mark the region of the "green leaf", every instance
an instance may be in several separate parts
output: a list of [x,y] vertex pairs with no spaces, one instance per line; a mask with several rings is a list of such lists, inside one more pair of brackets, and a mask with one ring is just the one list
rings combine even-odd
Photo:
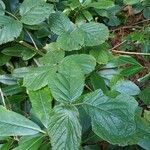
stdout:
[[150,139],[150,138],[148,139],[149,138],[145,139],[139,140],[141,141],[137,144],[145,150],[149,150],[150,148],[150,141],[149,143]]
[[4,15],[5,13],[5,5],[3,1],[1,0],[0,1],[0,15]]
[[137,3],[141,0],[124,0],[124,3],[127,5],[132,5]]
[[20,44],[15,44],[17,45],[13,46],[3,49],[2,53],[9,56],[22,57],[23,57],[23,60],[27,60],[32,58],[36,53],[36,52],[28,48],[23,46]]
[[32,109],[33,113],[37,116],[46,128],[48,127],[48,124],[51,111],[52,103],[51,105],[52,101],[52,97],[49,89],[47,88],[43,88],[43,89],[36,91],[31,91],[27,92],[29,93],[30,100],[32,105]]
[[65,62],[61,63],[60,67],[58,71],[60,72],[55,74],[54,74],[49,81],[49,86],[51,90],[53,96],[57,101],[62,102],[69,103],[73,102],[82,94],[84,86],[84,77],[82,71],[79,66],[75,63],[74,62],[66,63],[68,62]]
[[76,28],[71,32],[67,32],[63,33],[59,36],[57,40],[59,47],[66,51],[78,50],[81,49],[84,42],[83,36],[81,32],[78,28]]
[[98,2],[94,2],[89,4],[88,7],[93,7],[97,9],[107,9],[114,6],[114,2],[110,0],[99,0]]
[[0,53],[0,66],[3,66],[4,65],[11,59],[10,56],[6,56],[6,55]]
[[47,18],[48,18],[50,14],[54,12],[53,7],[54,6],[45,2],[43,1],[45,0],[26,0],[21,4],[20,8],[21,22],[23,22],[25,24],[30,25],[34,25],[38,24],[42,22]]
[[6,16],[1,16],[0,14],[0,35],[1,33],[0,40],[0,45],[8,42],[12,41],[19,36],[22,30],[22,26],[21,22],[17,21],[19,20],[14,20],[13,18]]
[[143,67],[138,65],[134,65],[129,67],[128,67],[122,70],[120,73],[121,74],[124,76],[128,77],[133,75],[141,71],[142,69],[143,71]]
[[107,51],[109,50],[98,49],[100,50],[92,50],[91,49],[90,54],[95,57],[97,62],[100,64],[106,64],[110,61],[111,57],[111,54]]
[[68,0],[68,5],[71,9],[72,10],[73,10],[79,7],[80,6],[82,5],[80,4],[79,0]]
[[139,140],[137,141],[139,142],[143,139],[150,139],[150,112],[145,110],[142,117],[141,118],[142,111],[142,109],[140,112],[136,113],[135,120],[136,120],[137,132],[136,130],[137,134],[136,135]]
[[18,144],[20,145],[12,150],[37,150],[40,146],[43,140],[43,136],[42,136],[38,134],[38,135],[29,136],[25,136],[21,138]]
[[85,54],[74,54],[76,55],[71,55],[64,58],[62,62],[62,63],[64,62],[69,64],[70,62],[74,62],[80,67],[84,74],[88,74],[94,70],[96,65],[96,61],[95,58],[89,55]]
[[124,55],[120,55],[120,56],[115,58],[114,61],[115,64],[120,65],[128,64],[136,66],[142,66],[139,62],[134,59],[133,57]]
[[1,106],[0,107],[0,127],[1,125],[0,132],[0,136],[15,136],[28,135],[32,135],[36,134],[40,132],[45,132],[41,130],[40,127],[33,122],[23,116],[12,111],[10,111]]
[[108,89],[103,78],[95,72],[90,76],[91,83],[92,85],[94,90],[100,89],[104,92],[108,91]]
[[80,28],[84,38],[84,45],[89,46],[94,46],[99,45],[103,43],[107,40],[109,35],[109,31],[107,27],[103,24],[99,23],[91,22],[90,23],[86,23],[82,24],[79,28]]
[[17,94],[25,91],[26,90],[22,87],[19,87],[21,86],[14,84],[16,85],[5,86],[7,87],[2,88],[2,90],[5,96],[8,96]]
[[39,59],[39,62],[45,65],[53,65],[58,63],[64,58],[65,54],[65,52],[64,51],[59,49],[60,50],[56,50],[50,51],[42,57]]
[[110,98],[104,95],[101,90],[97,90],[85,96],[82,103],[83,107],[91,117],[92,121],[92,130],[101,138],[111,143],[112,144],[126,145],[126,141],[123,141],[127,138],[126,137],[134,133],[136,128],[136,125],[134,119],[134,114],[138,104],[133,97],[126,95],[122,94],[113,99]]
[[17,84],[17,82],[16,78],[13,77],[9,75],[0,75],[0,83],[2,83],[8,85],[13,85]]
[[21,67],[23,68],[18,68],[14,69],[12,75],[13,77],[22,78],[26,76],[33,68],[34,67]]
[[69,18],[62,13],[58,12],[56,13],[54,13],[50,15],[49,22],[50,29],[55,33],[59,35],[60,35],[67,32],[71,32],[73,29],[73,24],[69,19]]
[[93,16],[92,15],[89,11],[85,10],[82,11],[82,12],[85,17],[89,22],[93,20]]
[[145,76],[138,79],[139,82],[145,82],[150,79],[150,71],[149,73],[145,75]]
[[150,19],[150,7],[146,7],[143,11],[143,14],[146,19]]
[[80,145],[81,139],[81,127],[78,118],[79,116],[78,111],[75,107],[71,106],[58,106],[54,108],[54,112],[51,116],[50,122],[48,128],[48,132],[51,139],[52,149],[53,150],[78,150]]
[[121,93],[127,94],[130,95],[138,95],[140,92],[140,90],[138,86],[134,83],[128,80],[121,80],[117,82],[112,88],[112,90],[115,90]]
[[46,86],[47,85],[48,85],[49,80],[52,75],[56,71],[54,67],[53,68],[50,66],[41,66],[43,67],[31,68],[33,69],[29,71],[25,76],[23,81],[23,85],[27,87],[28,90],[32,90],[35,91],[41,89],[41,88]]
[[144,90],[143,89],[139,95],[139,96],[142,101],[144,101],[145,104],[150,105],[150,85],[148,86],[146,86]]

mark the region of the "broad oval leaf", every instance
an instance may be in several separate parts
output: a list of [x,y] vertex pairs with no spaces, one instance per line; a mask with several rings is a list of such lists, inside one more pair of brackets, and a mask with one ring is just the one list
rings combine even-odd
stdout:
[[2,83],[8,85],[16,85],[17,83],[17,79],[16,78],[9,75],[0,75],[0,83]]
[[89,55],[85,54],[74,54],[76,55],[71,55],[64,58],[62,62],[64,62],[69,63],[73,61],[74,62],[80,67],[84,74],[88,74],[94,70],[96,65],[96,61],[95,58]]
[[8,42],[12,41],[19,36],[22,30],[22,23],[20,22],[19,21],[7,16],[4,16],[0,15],[0,36],[1,34],[0,39],[0,45]]
[[11,57],[0,53],[0,58],[1,62],[0,60],[0,66],[2,66],[6,64],[11,58]]
[[33,122],[23,116],[12,111],[10,111],[1,106],[0,107],[0,136],[15,136],[28,135],[32,135],[36,134],[40,132],[45,132],[41,130],[40,127]]
[[89,7],[93,7],[97,9],[107,9],[114,6],[114,2],[111,0],[99,0],[101,1],[91,3],[87,6]]
[[150,19],[150,7],[146,7],[143,11],[143,14],[146,19]]
[[72,32],[65,32],[60,35],[57,40],[58,44],[60,48],[66,51],[78,50],[81,49],[84,43],[84,39],[82,34],[79,28],[75,28]]
[[8,47],[4,49],[3,49],[2,53],[9,56],[21,57],[24,59],[22,60],[27,60],[33,57],[36,53],[36,52],[31,49],[21,45],[22,44],[17,44],[14,46]]
[[83,106],[87,112],[91,117],[92,121],[92,128],[95,133],[103,139],[113,144],[125,145],[127,141],[123,141],[127,138],[126,137],[131,135],[135,132],[136,128],[136,125],[134,119],[135,110],[137,109],[138,104],[133,97],[125,95],[120,95],[114,99],[108,98],[110,97],[105,96],[101,90],[97,90],[87,95],[86,95],[83,100]]
[[21,4],[20,8],[21,22],[23,22],[25,24],[30,25],[34,25],[38,24],[42,22],[47,18],[48,18],[50,14],[54,12],[53,7],[53,5],[47,3],[42,0],[23,0],[25,1]]
[[55,33],[59,35],[60,35],[66,32],[71,32],[73,29],[73,24],[69,19],[69,18],[62,13],[58,12],[56,13],[54,13],[50,15],[49,22],[50,29]]
[[5,5],[3,1],[1,0],[0,1],[0,15],[4,15],[5,13]]
[[82,24],[79,28],[80,28],[84,38],[84,45],[87,46],[94,46],[99,45],[103,43],[108,39],[109,35],[109,31],[108,29],[104,24],[91,22],[92,23],[86,23]]
[[43,140],[43,136],[39,134],[31,136],[25,136],[20,139],[18,145],[20,145],[12,150],[37,150],[40,146]]
[[134,83],[128,80],[121,80],[117,82],[112,88],[114,90],[118,91],[118,92],[130,95],[138,95],[140,92],[140,90],[138,86]]
[[52,75],[53,74],[54,74],[56,70],[54,66],[53,68],[50,66],[41,66],[43,67],[32,68],[32,70],[28,70],[30,71],[25,75],[23,82],[23,84],[26,88],[27,87],[28,90],[32,90],[35,91],[41,89],[41,88],[46,86],[47,84],[48,86],[48,82],[50,78]]
[[69,63],[65,62],[63,63],[62,63],[58,71],[60,72],[55,74],[54,74],[50,80],[49,81],[49,86],[51,90],[53,96],[56,100],[60,102],[69,103],[73,102],[82,94],[84,86],[84,76],[81,69],[80,68],[76,63],[72,62]]
[[39,59],[39,62],[45,65],[53,65],[58,63],[64,58],[65,54],[66,53],[62,50],[51,50],[53,51],[48,51],[48,53],[47,53],[42,57]]
[[22,87],[16,84],[14,85],[7,86],[3,88],[2,89],[2,90],[5,96],[11,96],[25,91],[25,88]]
[[48,128],[48,132],[51,139],[52,149],[53,150],[79,150],[79,148],[81,140],[81,127],[78,118],[79,116],[78,111],[75,107],[71,106],[58,106],[54,108],[54,112],[51,116],[50,121]]
[[27,92],[29,93],[30,100],[32,105],[32,110],[35,115],[39,118],[43,125],[47,128],[48,124],[51,111],[52,96],[51,95],[50,91],[47,87],[42,89],[41,89],[37,91],[31,91]]
[[128,5],[132,5],[137,3],[141,1],[139,0],[124,0],[124,3]]

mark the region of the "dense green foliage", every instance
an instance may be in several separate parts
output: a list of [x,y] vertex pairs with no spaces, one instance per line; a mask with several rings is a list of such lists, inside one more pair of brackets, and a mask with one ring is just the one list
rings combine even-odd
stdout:
[[150,0],[0,0],[0,150],[7,150],[11,149],[16,150],[100,150],[115,150],[120,149],[135,150],[150,149],[150,87],[149,83],[150,77],[150,28],[149,24],[150,14]]

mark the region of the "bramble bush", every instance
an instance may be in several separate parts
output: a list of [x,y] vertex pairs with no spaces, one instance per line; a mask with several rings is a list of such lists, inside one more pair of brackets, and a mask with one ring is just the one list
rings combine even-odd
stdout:
[[0,0],[0,150],[7,150],[78,150],[119,150],[123,149],[130,150],[150,150],[150,86],[149,82],[150,76],[150,48],[150,28],[149,24],[150,14],[150,0]]

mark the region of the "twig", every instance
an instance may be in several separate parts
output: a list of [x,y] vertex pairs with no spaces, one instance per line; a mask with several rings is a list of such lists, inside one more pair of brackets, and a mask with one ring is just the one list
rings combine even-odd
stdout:
[[113,51],[112,50],[117,48],[126,42],[126,40],[124,40],[124,41],[118,44],[109,50]]
[[85,87],[91,91],[93,90],[86,84],[85,83]]
[[150,53],[146,53],[134,52],[129,52],[116,50],[116,48],[117,48],[126,42],[126,40],[125,40],[122,42],[110,49],[109,50],[115,53],[123,54],[132,55],[141,55],[150,56]]
[[0,93],[2,100],[3,106],[6,107],[6,105],[3,92],[2,91],[0,87]]
[[143,20],[135,23],[131,25],[136,25],[141,23],[148,22],[150,21],[150,19],[146,19],[148,20]]
[[144,27],[137,26],[133,26],[131,25],[129,26],[124,26],[114,29],[110,30],[110,32],[114,32],[120,30],[125,29],[138,28],[140,29]]
[[128,26],[124,26],[114,29],[110,30],[110,32],[113,32],[123,29],[136,28],[142,28],[138,26],[135,26],[141,23],[148,22],[150,21],[150,19],[146,19],[148,20],[143,20],[135,23]]
[[121,54],[132,55],[141,55],[150,56],[150,53],[145,53],[135,52],[131,52],[121,51],[115,50],[111,50],[112,52]]

